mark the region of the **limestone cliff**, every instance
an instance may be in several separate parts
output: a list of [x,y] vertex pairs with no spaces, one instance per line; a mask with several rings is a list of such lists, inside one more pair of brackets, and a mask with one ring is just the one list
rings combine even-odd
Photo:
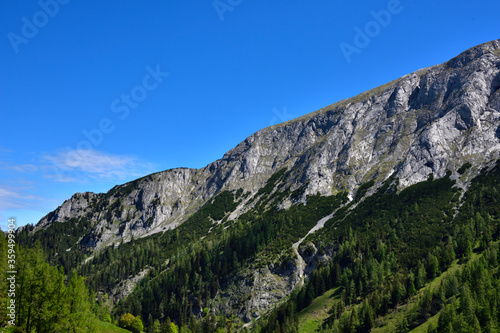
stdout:
[[430,173],[441,178],[449,169],[457,177],[456,170],[467,161],[474,165],[461,180],[462,186],[487,163],[500,157],[500,39],[473,48],[442,64],[416,71],[390,83],[350,99],[339,102],[294,120],[263,129],[250,136],[218,160],[201,169],[182,168],[162,171],[114,188],[106,194],[76,194],[39,222],[34,231],[51,224],[84,217],[92,221],[93,228],[83,239],[86,245],[97,249],[131,236],[138,237],[175,227],[221,190],[243,189],[255,194],[272,174],[285,167],[290,171],[282,186],[290,186],[292,190],[303,187],[302,201],[310,194],[330,195],[342,190],[348,190],[352,195],[360,184],[373,180],[378,184],[392,175],[398,177],[402,186],[407,186],[426,179]]

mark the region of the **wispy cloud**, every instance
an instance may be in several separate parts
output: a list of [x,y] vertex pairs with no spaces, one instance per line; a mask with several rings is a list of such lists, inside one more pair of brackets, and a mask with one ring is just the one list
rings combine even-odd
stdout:
[[30,193],[25,188],[21,187],[15,188],[10,186],[0,185],[0,210],[15,209],[21,209],[30,208],[46,200],[44,198]]
[[135,177],[140,177],[154,170],[154,164],[139,161],[136,157],[119,155],[115,155],[93,150],[65,150],[43,155],[42,159],[46,164],[43,169],[50,172],[43,176],[48,179],[52,179],[61,182],[69,182],[89,179],[106,180],[116,180],[118,181]]
[[30,173],[38,171],[39,167],[33,164],[28,164],[12,165],[0,162],[0,169],[18,172],[23,173]]
[[30,156],[30,160],[23,163],[16,163],[12,161],[0,161],[0,228],[5,229],[5,222],[8,217],[17,217],[20,224],[35,223],[47,213],[62,203],[63,200],[69,198],[73,193],[86,190],[100,191],[105,190],[111,186],[135,179],[144,176],[157,170],[157,166],[151,163],[145,162],[134,156],[109,154],[101,151],[91,150],[77,150],[67,149],[43,153],[35,153]]
[[10,153],[14,152],[14,150],[6,148],[2,146],[0,146],[0,153]]
[[49,173],[43,175],[43,178],[63,183],[72,183],[82,181],[82,179],[74,178],[76,177],[66,176],[59,171],[57,171],[57,169],[45,168],[48,172],[52,171],[50,170],[55,170],[53,173]]

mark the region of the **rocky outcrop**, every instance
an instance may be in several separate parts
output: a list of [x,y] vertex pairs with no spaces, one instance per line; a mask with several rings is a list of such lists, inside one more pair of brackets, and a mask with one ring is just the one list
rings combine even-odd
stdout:
[[295,257],[286,259],[278,258],[272,263],[266,266],[255,268],[246,269],[239,272],[237,276],[231,279],[229,285],[224,287],[222,294],[218,295],[217,299],[212,310],[214,314],[222,314],[229,315],[236,314],[246,322],[249,322],[257,318],[265,313],[276,304],[284,299],[298,286],[303,284],[305,279],[320,263],[325,264],[333,255],[333,249],[327,249],[320,255],[314,244],[310,242],[301,246],[299,250],[295,247],[293,252]]
[[[286,167],[287,171],[278,181],[270,193],[289,193],[279,191],[288,187],[293,191],[300,188],[293,197],[280,197],[281,202],[271,202],[280,209],[287,209],[294,203],[307,201],[307,194],[329,195],[346,190],[352,199],[359,185],[371,181],[375,184],[367,192],[373,191],[390,176],[398,178],[398,189],[427,179],[431,173],[437,179],[450,171],[458,186],[467,187],[468,182],[485,166],[500,158],[500,39],[475,47],[442,64],[417,71],[385,85],[293,120],[263,129],[250,136],[218,160],[201,169],[178,168],[157,173],[115,187],[107,193],[77,193],[40,221],[33,232],[57,223],[86,223],[74,240],[92,251],[133,238],[143,237],[178,226],[221,191],[228,190],[237,193],[235,209],[223,219],[235,220],[250,209],[263,193],[259,192],[273,174]],[[317,265],[331,257],[336,249],[322,249],[321,255],[312,243],[303,243],[305,237],[296,242],[288,254],[257,263],[251,261],[234,273],[220,289],[215,299],[192,310],[200,314],[206,305],[215,314],[235,314],[247,321],[260,316],[292,292]],[[121,281],[110,293],[110,300],[117,301],[126,297],[150,269],[142,266],[140,274]],[[320,230],[331,215],[319,220],[309,233]],[[467,161],[471,167],[457,171]]]
[[[175,227],[221,190],[243,189],[255,193],[273,173],[283,168],[290,170],[284,182],[293,189],[304,187],[302,202],[308,194],[330,195],[344,189],[353,193],[360,184],[373,180],[377,185],[392,175],[399,177],[401,186],[407,186],[426,179],[430,173],[442,178],[449,169],[454,172],[465,162],[473,162],[473,166],[464,177],[469,179],[487,162],[500,157],[500,41],[496,40],[473,48],[443,64],[414,72],[386,85],[288,122],[266,128],[253,134],[218,160],[201,169],[174,169],[154,174],[114,188],[106,194],[76,194],[40,221],[35,230],[56,222],[65,222],[73,218],[89,218],[95,226],[86,239],[96,249],[130,236],[138,237]],[[237,218],[238,214],[234,213],[230,217]]]

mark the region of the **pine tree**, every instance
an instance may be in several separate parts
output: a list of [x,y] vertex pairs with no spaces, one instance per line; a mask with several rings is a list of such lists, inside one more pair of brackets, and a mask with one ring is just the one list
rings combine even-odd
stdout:
[[408,332],[409,325],[408,320],[405,315],[405,317],[402,318],[398,324],[398,332]]
[[453,329],[452,324],[454,321],[455,314],[454,310],[452,306],[446,306],[441,313],[438,320],[438,324],[437,328],[438,332],[453,332]]
[[85,285],[83,277],[77,275],[76,270],[73,271],[73,272],[67,288],[67,295],[70,312],[69,317],[70,321],[73,323],[71,332],[78,332],[82,329],[87,329],[91,323],[88,319],[92,317],[91,312],[91,302],[89,292]]
[[408,295],[411,296],[415,295],[417,291],[414,282],[414,278],[413,274],[411,274],[408,281]]
[[364,313],[363,321],[363,325],[360,331],[363,333],[369,333],[374,324],[374,315],[373,310],[370,304],[366,301],[363,304],[363,315]]
[[356,329],[359,324],[358,319],[357,311],[357,307],[352,307],[352,311],[351,311],[348,324],[348,328],[347,332],[354,333],[356,332]]
[[16,294],[16,301],[18,313],[17,325],[26,332],[91,332],[95,331],[94,323],[95,317],[92,311],[93,305],[89,292],[84,283],[83,279],[74,272],[66,287],[65,283],[66,277],[62,268],[58,269],[48,264],[43,253],[39,247],[31,249],[19,249],[18,279],[19,287]]
[[472,302],[470,289],[466,283],[462,288],[462,290],[460,298],[460,303],[459,308],[465,319],[468,324],[471,325],[473,324],[475,315],[475,311]]
[[420,260],[417,265],[417,271],[416,286],[417,290],[419,290],[424,287],[426,280],[426,274],[424,266]]
[[430,253],[427,257],[427,277],[431,280],[438,276],[439,276],[440,272],[439,267],[439,262],[436,256]]
[[150,328],[150,333],[160,333],[161,331],[161,327],[160,323],[158,319],[155,319],[151,327]]
[[393,291],[392,300],[395,305],[399,303],[406,295],[406,291],[405,288],[401,282],[397,281],[394,286]]

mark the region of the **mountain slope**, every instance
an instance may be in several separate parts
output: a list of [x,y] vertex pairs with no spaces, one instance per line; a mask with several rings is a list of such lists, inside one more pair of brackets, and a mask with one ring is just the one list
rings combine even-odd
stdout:
[[[25,244],[43,243],[51,259],[68,269],[79,267],[95,291],[110,293],[117,309],[164,319],[166,313],[180,321],[187,321],[186,312],[202,318],[206,307],[212,314],[236,315],[247,321],[261,315],[304,283],[316,270],[334,257],[337,245],[330,243],[319,250],[321,235],[330,235],[335,221],[349,220],[350,212],[358,212],[362,220],[369,213],[363,209],[363,199],[381,190],[400,192],[412,185],[426,186],[428,178],[442,179],[443,184],[463,189],[443,211],[448,222],[460,209],[461,197],[473,179],[486,167],[491,168],[500,155],[500,41],[496,40],[473,48],[443,64],[420,70],[385,85],[291,121],[263,129],[249,137],[218,160],[201,169],[179,168],[156,173],[114,188],[105,194],[78,193],[34,226],[19,230],[19,239]],[[324,227],[299,244],[319,220]],[[431,233],[443,233],[445,229],[436,228]],[[324,224],[326,215],[334,218]],[[201,267],[198,272],[188,267]],[[172,298],[180,302],[170,305]],[[353,227],[362,228],[353,220]],[[152,301],[153,294],[161,298]]]
[[[36,228],[41,228],[51,223],[87,216],[96,224],[94,231],[104,233],[99,237],[92,237],[91,247],[97,247],[131,234],[136,236],[175,227],[221,190],[243,189],[255,193],[273,173],[285,166],[293,170],[286,182],[294,189],[306,184],[304,195],[317,193],[328,195],[346,189],[354,193],[357,186],[373,179],[379,183],[391,175],[398,176],[404,186],[424,180],[431,173],[438,177],[443,177],[447,169],[456,170],[466,161],[475,161],[475,173],[486,162],[499,156],[500,140],[500,73],[498,52],[500,41],[494,41],[471,49],[445,63],[407,75],[393,83],[294,120],[264,129],[252,135],[217,161],[202,169],[176,169],[164,171],[115,188],[105,195],[76,195],[51,214],[41,220]],[[109,228],[113,222],[125,222],[125,228]],[[111,209],[113,214],[104,214]]]
[[[428,332],[427,327],[434,327],[433,332],[459,332],[478,331],[497,332],[500,325],[500,314],[498,310],[500,278],[498,266],[500,231],[500,212],[498,205],[500,198],[500,159],[493,168],[485,168],[471,183],[461,200],[461,192],[447,176],[437,180],[431,179],[411,186],[397,194],[385,186],[351,210],[349,214],[341,213],[326,224],[327,231],[310,239],[317,246],[336,246],[337,250],[327,265],[316,270],[303,288],[272,313],[264,323],[264,332],[273,331],[279,325],[297,326],[300,332],[311,332],[322,328],[328,332],[407,332],[415,328],[418,332]],[[298,319],[293,315],[298,312]]]

